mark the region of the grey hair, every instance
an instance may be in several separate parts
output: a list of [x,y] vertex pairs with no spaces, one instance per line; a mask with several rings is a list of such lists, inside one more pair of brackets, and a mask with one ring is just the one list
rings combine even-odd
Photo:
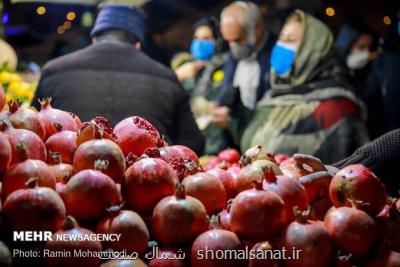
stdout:
[[255,31],[255,28],[258,21],[262,19],[262,17],[261,12],[259,8],[255,3],[249,2],[240,1],[236,1],[231,4],[223,9],[221,13],[221,25],[228,17],[233,16],[228,14],[229,9],[233,6],[239,6],[243,8],[243,12],[239,14],[236,18],[241,25],[249,32],[251,32]]

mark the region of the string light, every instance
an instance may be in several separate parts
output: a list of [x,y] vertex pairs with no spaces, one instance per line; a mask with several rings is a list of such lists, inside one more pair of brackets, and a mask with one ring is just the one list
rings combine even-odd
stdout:
[[73,24],[69,21],[65,21],[63,25],[64,28],[66,29],[70,29],[72,25]]
[[76,18],[76,13],[72,11],[70,12],[68,12],[66,16],[67,20],[72,21]]
[[45,14],[47,10],[46,11],[46,7],[42,6],[40,6],[36,9],[36,13],[39,15],[44,15]]
[[383,19],[384,24],[386,25],[390,25],[391,24],[391,20],[389,16],[385,16]]
[[325,11],[326,15],[330,17],[334,16],[336,12],[334,8],[332,7],[327,7]]
[[59,34],[63,34],[65,32],[65,28],[63,26],[59,26],[57,29],[57,33]]

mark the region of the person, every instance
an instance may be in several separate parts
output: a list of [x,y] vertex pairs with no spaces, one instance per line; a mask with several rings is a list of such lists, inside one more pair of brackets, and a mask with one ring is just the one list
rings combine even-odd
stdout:
[[373,61],[377,56],[377,40],[376,35],[370,27],[361,21],[353,20],[343,25],[335,42],[335,51],[339,60],[340,66],[347,81],[349,81],[359,95],[361,95],[365,89],[365,83]]
[[271,57],[271,88],[260,102],[253,118],[245,130],[242,139],[241,147],[243,151],[252,146],[258,144],[263,145],[268,152],[275,153],[284,153],[290,155],[297,153],[313,155],[319,158],[324,162],[333,162],[349,155],[357,148],[369,140],[363,120],[366,116],[364,104],[355,94],[349,85],[338,76],[333,50],[333,36],[327,26],[317,19],[300,10],[296,10],[288,18],[273,49]]
[[249,118],[257,103],[262,97],[269,87],[269,73],[270,65],[269,61],[270,55],[273,45],[276,40],[275,36],[266,30],[260,10],[256,4],[250,2],[236,1],[224,8],[221,14],[221,31],[224,39],[228,42],[230,51],[227,59],[224,65],[224,77],[221,90],[219,94],[216,98],[217,105],[213,110],[213,123],[219,127],[226,128],[230,125],[236,125],[236,127],[231,127],[230,131],[234,145],[239,145],[240,128]]
[[[368,108],[368,127],[371,137],[375,138],[385,133],[394,129],[400,128],[400,107],[399,103],[400,99],[400,93],[399,89],[400,83],[400,28],[399,24],[394,22],[396,17],[397,16],[392,17],[393,22],[390,27],[389,34],[384,43],[383,51],[374,63],[368,77],[365,90],[363,96],[365,102]],[[400,10],[397,19],[400,23]]]
[[52,107],[76,113],[84,122],[101,115],[109,119],[113,126],[123,119],[135,115],[143,117],[152,123],[165,137],[168,143],[188,146],[200,155],[203,149],[204,139],[194,120],[187,97],[172,71],[148,57],[140,50],[143,40],[145,26],[143,16],[139,10],[124,5],[108,4],[101,9],[91,34],[93,38],[93,44],[84,49],[51,61],[45,66],[32,104],[39,110],[40,106],[37,100],[46,97],[52,97]]
[[359,148],[350,156],[332,164],[334,166],[340,169],[352,164],[362,164],[372,170],[382,181],[386,185],[386,189],[394,196],[400,196],[400,180],[397,173],[398,164],[400,161],[400,129],[396,129],[385,134],[379,137],[373,141]]

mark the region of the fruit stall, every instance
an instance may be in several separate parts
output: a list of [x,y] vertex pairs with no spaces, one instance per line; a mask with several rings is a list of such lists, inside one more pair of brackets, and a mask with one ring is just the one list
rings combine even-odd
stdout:
[[[391,267],[400,266],[400,201],[389,197],[379,178],[362,165],[351,165],[341,170],[326,165],[317,158],[306,155],[271,155],[260,146],[254,146],[242,155],[234,149],[223,150],[217,156],[199,157],[189,147],[167,144],[153,125],[141,117],[128,117],[112,128],[106,118],[99,116],[85,123],[72,113],[52,108],[50,99],[41,100],[41,110],[37,111],[8,98],[4,90],[0,90],[0,173],[1,181],[0,266],[169,266],[184,267],[222,266],[307,267],[340,266]],[[27,233],[48,234],[47,239],[34,239]],[[81,238],[86,236],[117,237],[117,239]]]

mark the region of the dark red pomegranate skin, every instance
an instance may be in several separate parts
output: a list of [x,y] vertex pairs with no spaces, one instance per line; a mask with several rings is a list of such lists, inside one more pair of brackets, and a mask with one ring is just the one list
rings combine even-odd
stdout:
[[221,151],[218,155],[219,160],[221,161],[225,161],[232,164],[238,162],[240,158],[241,155],[240,154],[236,149],[229,148]]
[[12,151],[11,148],[10,144],[4,134],[0,132],[0,175],[6,171],[8,169],[11,162]]
[[145,158],[136,162],[126,171],[123,186],[124,198],[129,208],[141,213],[139,214],[151,215],[154,208],[161,199],[174,194],[175,184],[179,181],[174,171],[167,163],[160,159]]
[[[48,138],[45,144],[48,154],[54,153],[58,153],[61,157],[61,163],[72,164],[74,154],[77,148],[76,142],[77,136],[76,132],[70,131],[62,131],[55,134]],[[55,164],[59,162],[54,162],[53,158],[49,156],[46,163]]]
[[205,207],[208,214],[213,214],[217,213],[222,210],[225,206],[227,201],[225,189],[222,183],[218,178],[211,174],[201,172],[194,175],[189,176],[184,179],[182,183],[185,187],[186,194],[191,196],[201,201]]
[[126,250],[131,253],[134,252],[141,254],[145,252],[147,248],[147,244],[150,238],[148,230],[145,223],[141,217],[136,213],[132,211],[126,210],[119,210],[121,211],[112,212],[98,223],[96,232],[104,234],[121,234],[121,237],[119,241],[110,242],[104,245],[118,251]]
[[230,222],[230,217],[229,210],[227,209],[225,209],[221,211],[218,216],[219,216],[219,222],[222,229],[226,230],[231,231]]
[[104,160],[108,165],[103,169],[99,169],[104,173],[110,177],[116,182],[120,182],[123,178],[126,167],[125,159],[121,149],[119,148],[117,144],[112,141],[104,139],[100,139],[96,140],[91,140],[86,142],[79,146],[74,155],[73,162],[74,170],[78,172],[85,169],[96,169],[96,164],[94,163],[98,160]]
[[62,225],[66,213],[64,203],[58,194],[52,189],[44,187],[35,187],[37,188],[20,189],[9,195],[5,201],[1,211],[2,216],[7,224],[15,231],[57,231]]
[[346,207],[342,207],[329,211],[326,216],[324,222],[326,228],[336,245],[336,247],[344,253],[350,253],[355,257],[363,257],[369,254],[371,248],[377,237],[377,227],[375,221],[366,213],[358,209]]
[[170,161],[177,158],[186,158],[190,159],[198,165],[200,164],[199,161],[198,157],[194,151],[187,147],[182,145],[175,145],[171,146],[167,146],[160,148],[160,157],[169,162]]
[[[280,266],[278,261],[274,259],[269,259],[265,257],[261,259],[249,259],[249,263],[248,267],[278,267]],[[253,251],[260,251],[260,253],[273,250],[273,249],[272,245],[267,241],[263,241],[265,242],[256,243],[251,249]]]
[[134,153],[137,156],[141,156],[146,149],[149,148],[157,147],[160,141],[160,135],[156,128],[149,122],[142,118],[136,116],[130,117],[123,120],[116,125],[114,129],[114,134],[118,137],[118,142],[125,156],[126,156],[130,153]]
[[225,170],[219,168],[215,168],[208,171],[206,172],[213,175],[219,179],[222,183],[225,189],[227,199],[229,199],[233,198],[237,195],[236,184],[235,180],[234,179],[230,173]]
[[186,266],[184,260],[185,259],[181,259],[177,258],[180,257],[179,252],[178,250],[170,248],[159,248],[158,251],[158,255],[152,255],[152,254],[149,256],[151,259],[148,266],[151,267],[184,267]]
[[115,182],[108,176],[99,171],[93,170],[83,170],[74,175],[67,184],[64,200],[67,208],[67,212],[78,220],[83,221],[96,221],[107,213],[106,209],[119,203],[119,194]]
[[3,179],[2,194],[3,200],[13,192],[20,189],[28,188],[26,182],[31,178],[37,178],[37,185],[41,187],[48,187],[55,190],[56,183],[56,179],[51,171],[48,166],[44,162],[37,160],[31,160],[29,159],[22,162],[12,166],[5,174]]
[[358,208],[368,213],[369,215],[374,216],[378,214],[384,207],[386,203],[387,196],[384,185],[380,181],[369,169],[362,165],[357,164],[348,166],[338,172],[332,180],[330,185],[329,192],[330,197],[335,207],[347,206],[352,207],[351,199],[355,202]]
[[191,253],[191,266],[194,267],[240,267],[246,265],[245,261],[237,259],[230,259],[226,257],[217,258],[210,255],[206,254],[206,251],[209,250],[214,252],[219,251],[224,251],[241,250],[243,245],[235,233],[225,230],[218,229],[214,229],[206,232],[198,236],[194,242],[192,246]]

